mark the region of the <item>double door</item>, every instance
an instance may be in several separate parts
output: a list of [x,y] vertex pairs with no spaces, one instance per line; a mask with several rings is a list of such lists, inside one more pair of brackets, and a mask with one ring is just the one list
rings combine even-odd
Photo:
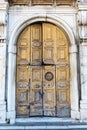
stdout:
[[17,71],[16,78],[17,76],[16,84],[17,82],[16,95],[16,106],[17,116],[19,117],[40,116],[52,116],[65,117],[69,117],[70,115],[70,97],[69,72],[69,61],[68,46],[68,42],[66,37],[63,31],[59,28],[52,24],[48,23],[38,23],[31,25],[24,29],[20,35],[18,39],[17,45]]

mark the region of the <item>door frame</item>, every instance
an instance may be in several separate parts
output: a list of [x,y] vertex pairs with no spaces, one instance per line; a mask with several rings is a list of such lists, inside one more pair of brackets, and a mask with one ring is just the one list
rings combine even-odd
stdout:
[[17,39],[19,35],[24,28],[32,23],[39,22],[49,22],[53,24],[54,24],[59,27],[63,30],[64,30],[69,42],[69,46],[70,68],[70,93],[71,111],[71,118],[75,119],[79,118],[79,92],[78,85],[77,68],[77,56],[78,50],[77,52],[77,47],[74,35],[72,29],[62,20],[56,16],[52,16],[49,14],[43,14],[43,16],[39,14],[38,15],[28,16],[30,17],[21,18],[21,19],[17,21],[16,26],[13,27],[10,33],[10,37],[8,49],[8,70],[7,92],[7,119],[11,119],[10,120],[11,123],[15,123],[16,119],[16,111],[15,107],[16,103],[15,104],[16,94],[16,47]]

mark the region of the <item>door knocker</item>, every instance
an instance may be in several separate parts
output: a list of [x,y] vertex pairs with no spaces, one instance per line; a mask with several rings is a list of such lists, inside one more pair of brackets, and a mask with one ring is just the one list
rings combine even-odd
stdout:
[[52,72],[47,72],[45,75],[45,79],[49,81],[51,81],[53,78],[54,77]]

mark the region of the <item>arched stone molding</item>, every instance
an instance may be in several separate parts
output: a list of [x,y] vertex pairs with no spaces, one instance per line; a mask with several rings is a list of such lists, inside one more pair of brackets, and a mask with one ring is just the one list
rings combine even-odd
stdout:
[[[69,26],[69,25],[66,24],[65,21],[61,20],[63,19],[57,18],[59,17],[55,15],[53,16],[49,15],[51,14],[46,15],[48,14],[41,14],[43,15],[36,14],[38,15],[33,15],[33,18],[32,16],[30,17],[24,17],[26,18],[23,17],[16,23],[15,24],[12,28],[9,35],[10,35],[11,39],[10,37],[9,46],[9,51],[14,50],[14,51],[16,50],[12,49],[12,45],[13,47],[16,43],[15,39],[18,40],[17,39],[17,38],[21,31],[28,25],[35,22],[39,21],[43,21],[52,23],[60,27],[64,30],[65,30],[65,31],[68,36],[70,41],[70,45],[74,44],[75,42],[75,40],[73,32]],[[15,38],[13,37],[15,36]]]
[[18,21],[14,27],[13,27],[11,32],[10,33],[10,37],[8,51],[8,59],[9,57],[8,66],[8,90],[7,107],[8,112],[7,113],[7,118],[11,120],[9,121],[12,123],[14,123],[16,118],[15,116],[16,114],[15,107],[15,94],[16,82],[15,84],[16,79],[15,74],[16,76],[16,45],[17,39],[22,30],[28,25],[35,22],[43,21],[52,23],[58,26],[65,31],[66,34],[69,40],[69,44],[70,62],[70,74],[71,72],[70,82],[71,104],[71,117],[77,119],[75,118],[79,118],[79,103],[78,90],[77,73],[77,44],[76,46],[74,35],[71,29],[63,20],[59,19],[56,15],[53,16],[45,14],[43,15],[33,15],[33,18],[32,16],[27,18],[28,17],[22,18],[21,17],[20,22]]

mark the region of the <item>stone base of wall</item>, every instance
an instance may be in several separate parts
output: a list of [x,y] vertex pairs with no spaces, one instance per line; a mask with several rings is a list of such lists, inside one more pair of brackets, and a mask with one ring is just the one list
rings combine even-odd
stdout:
[[6,102],[0,102],[0,123],[6,123]]
[[87,100],[81,100],[80,103],[80,108],[81,120],[87,120]]

